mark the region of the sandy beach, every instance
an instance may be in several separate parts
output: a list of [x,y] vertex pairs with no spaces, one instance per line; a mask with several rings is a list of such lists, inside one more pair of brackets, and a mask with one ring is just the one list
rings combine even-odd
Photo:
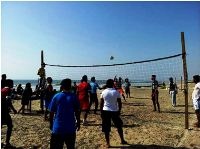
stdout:
[[[173,148],[200,148],[200,129],[193,128],[193,123],[196,119],[192,105],[191,94],[193,83],[189,90],[189,125],[192,130],[185,130],[185,119],[184,95],[182,91],[179,91],[177,97],[177,107],[172,107],[170,97],[167,89],[159,89],[159,100],[161,108],[161,113],[153,112],[152,102],[150,98],[151,92],[151,88],[131,88],[131,98],[127,98],[127,102],[122,99],[123,104],[121,116],[124,124],[124,135],[129,145],[121,145],[116,129],[112,127],[110,140],[112,148],[140,148],[151,149],[160,148],[164,149]],[[26,149],[48,149],[50,142],[50,130],[48,121],[44,121],[43,115],[38,113],[40,109],[39,102],[40,101],[36,100],[32,102],[32,112],[26,111],[26,114],[11,114],[14,126],[11,140],[11,144],[17,148]],[[77,133],[76,148],[87,149],[105,148],[105,142],[104,135],[101,131],[101,121],[100,112],[96,115],[91,111],[88,117],[88,125],[85,126],[81,125],[81,129]],[[1,133],[1,140],[5,142],[6,126],[3,126]],[[13,104],[17,110],[21,105],[21,101],[17,100]]]

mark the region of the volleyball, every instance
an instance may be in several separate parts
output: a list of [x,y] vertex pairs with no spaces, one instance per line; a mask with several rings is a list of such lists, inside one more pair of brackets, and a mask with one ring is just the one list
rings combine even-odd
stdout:
[[115,58],[112,56],[111,55],[110,60],[113,60]]

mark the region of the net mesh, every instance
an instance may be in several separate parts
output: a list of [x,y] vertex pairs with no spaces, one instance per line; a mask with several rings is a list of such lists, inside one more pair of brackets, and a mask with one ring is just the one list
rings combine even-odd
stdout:
[[168,81],[169,77],[171,77],[176,78],[177,82],[181,78],[182,74],[182,60],[181,53],[180,55],[173,57],[159,58],[161,59],[143,61],[139,62],[126,63],[122,64],[115,64],[107,66],[106,65],[102,65],[82,66],[68,66],[54,65],[46,64],[46,77],[50,76],[55,80],[60,80],[65,78],[69,78],[73,80],[81,80],[81,79],[83,75],[87,75],[89,79],[94,76],[95,76],[96,80],[98,80],[104,82],[108,79],[113,79],[115,76],[120,77],[123,79],[127,78],[133,83],[146,83],[151,81],[151,75],[154,75],[153,74],[157,76],[157,80],[160,82]]

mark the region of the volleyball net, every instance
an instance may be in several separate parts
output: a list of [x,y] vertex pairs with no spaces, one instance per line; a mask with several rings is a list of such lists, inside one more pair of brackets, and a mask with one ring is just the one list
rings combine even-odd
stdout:
[[156,75],[159,82],[163,82],[168,81],[170,77],[176,78],[176,82],[180,80],[183,73],[182,66],[182,54],[177,54],[171,56],[153,59],[126,63],[95,65],[78,65],[74,66],[66,65],[61,65],[51,64],[45,63],[46,77],[51,77],[55,80],[61,80],[65,78],[69,78],[73,80],[81,80],[81,79],[83,75],[87,75],[89,80],[90,80],[90,78],[94,76],[98,81],[102,81],[103,84],[108,79],[113,79],[116,75],[116,77],[120,77],[123,79],[128,78],[133,85],[136,84],[140,86],[145,86],[145,83],[149,83],[151,80],[151,75]]

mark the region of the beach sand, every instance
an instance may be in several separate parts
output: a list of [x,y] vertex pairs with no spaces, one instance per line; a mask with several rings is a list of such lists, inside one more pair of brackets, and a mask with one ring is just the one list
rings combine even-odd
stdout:
[[[185,130],[185,119],[184,95],[182,91],[179,91],[177,97],[177,107],[172,107],[170,97],[167,89],[159,89],[159,100],[161,109],[161,113],[153,112],[152,102],[150,98],[151,92],[151,88],[131,88],[131,94],[132,98],[128,98],[126,103],[122,98],[122,111],[121,115],[124,125],[123,129],[125,138],[130,145],[121,145],[119,137],[116,128],[112,127],[110,140],[112,148],[145,148],[147,149],[164,148],[162,149],[183,147],[188,148],[200,148],[200,129],[193,128],[193,123],[196,119],[192,105],[191,96],[192,87],[189,91],[189,124],[192,130]],[[27,114],[11,114],[14,126],[11,140],[11,144],[17,148],[28,149],[38,148],[43,149],[48,149],[50,142],[50,130],[48,121],[44,121],[43,115],[38,113],[39,109],[39,101],[37,100],[32,102],[32,114],[27,111]],[[105,148],[105,142],[104,135],[101,131],[101,123],[100,112],[96,115],[91,111],[88,117],[88,125],[86,126],[81,125],[81,129],[77,133],[76,148],[90,149]],[[5,143],[6,126],[2,126],[1,139]],[[14,101],[14,105],[17,110],[21,107],[21,101]]]

